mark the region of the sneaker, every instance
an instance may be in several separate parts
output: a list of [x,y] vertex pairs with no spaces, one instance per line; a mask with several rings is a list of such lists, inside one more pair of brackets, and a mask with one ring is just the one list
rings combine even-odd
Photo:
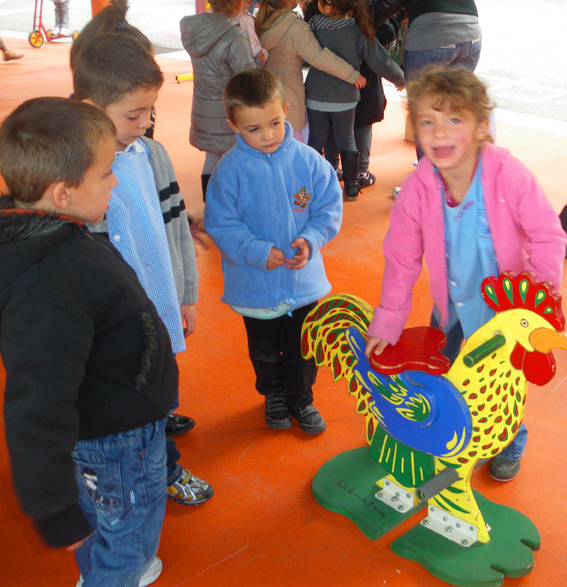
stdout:
[[[139,587],[146,587],[156,581],[160,575],[162,571],[163,567],[163,563],[159,557],[155,557],[146,572],[142,576],[139,582]],[[83,579],[81,575],[76,587],[82,587],[83,583]]]
[[292,423],[288,407],[285,400],[285,396],[281,393],[273,393],[265,396],[265,418],[267,426],[271,429],[278,430],[287,429],[291,427]]
[[195,420],[189,417],[175,413],[169,415],[167,419],[166,426],[166,435],[170,437],[183,434],[189,431],[194,428],[195,424]]
[[365,172],[359,174],[358,177],[358,181],[360,189],[370,186],[374,184],[376,180],[376,177],[371,173],[369,171],[365,171]]
[[289,411],[292,416],[297,419],[300,429],[307,434],[317,434],[321,433],[326,429],[326,425],[317,408],[310,404],[300,409],[296,404],[288,404]]
[[208,500],[213,496],[214,490],[207,482],[195,476],[188,470],[183,470],[180,478],[168,487],[168,497],[183,505],[195,505],[203,503]]
[[17,60],[23,58],[24,55],[15,52],[10,50],[8,50],[3,53],[3,60],[6,61]]
[[53,38],[59,36],[61,28],[57,25],[48,31],[49,36]]
[[395,200],[401,191],[401,187],[394,187],[392,191],[392,196]]
[[66,26],[61,26],[59,29],[58,35],[61,36],[69,36],[69,28]]
[[489,469],[489,473],[492,478],[496,480],[505,482],[514,479],[520,472],[521,464],[520,460],[511,459],[501,456],[496,456],[491,459]]

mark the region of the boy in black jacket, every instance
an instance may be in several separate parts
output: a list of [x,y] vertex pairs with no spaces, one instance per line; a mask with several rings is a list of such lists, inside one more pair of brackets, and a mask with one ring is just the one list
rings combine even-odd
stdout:
[[165,420],[177,390],[177,371],[166,329],[133,272],[106,238],[91,234],[83,224],[102,220],[116,180],[111,170],[115,152],[114,125],[102,111],[90,105],[61,98],[37,98],[20,105],[0,126],[0,171],[10,192],[0,211],[0,351],[6,369],[5,410],[6,433],[16,490],[24,508],[49,545],[74,550],[81,573],[80,585],[102,587],[147,585],[160,574],[162,562],[155,557],[165,510],[166,494]]

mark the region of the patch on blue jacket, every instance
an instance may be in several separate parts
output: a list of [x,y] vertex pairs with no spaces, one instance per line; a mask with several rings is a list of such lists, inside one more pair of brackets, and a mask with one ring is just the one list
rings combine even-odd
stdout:
[[308,206],[312,196],[306,191],[306,187],[304,186],[297,192],[293,196],[293,203],[295,207],[294,212],[299,212],[304,211]]

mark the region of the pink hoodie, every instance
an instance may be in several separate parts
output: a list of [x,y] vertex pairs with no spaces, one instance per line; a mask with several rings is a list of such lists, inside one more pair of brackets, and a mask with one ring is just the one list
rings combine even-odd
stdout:
[[[422,269],[422,260],[424,253],[430,276],[430,293],[441,318],[440,327],[447,323],[448,317],[448,283],[446,257],[444,243],[444,223],[439,184],[431,162],[423,157],[415,170],[404,182],[400,193],[392,208],[389,230],[384,241],[383,250],[386,261],[380,303],[375,312],[367,336],[379,337],[395,345],[404,327],[412,306],[412,291]],[[509,270],[518,273],[525,270],[533,271],[540,280],[552,282],[556,288],[560,287],[567,239],[556,214],[534,175],[505,149],[486,143],[481,148],[482,182],[486,212],[499,271]]]

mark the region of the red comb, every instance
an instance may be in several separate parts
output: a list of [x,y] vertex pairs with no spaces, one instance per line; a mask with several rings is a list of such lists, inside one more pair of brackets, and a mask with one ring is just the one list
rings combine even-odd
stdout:
[[565,329],[565,321],[561,307],[561,297],[550,282],[541,282],[530,272],[515,273],[506,271],[497,276],[492,276],[483,280],[481,290],[484,301],[497,313],[512,309],[525,308],[546,319],[559,333]]

